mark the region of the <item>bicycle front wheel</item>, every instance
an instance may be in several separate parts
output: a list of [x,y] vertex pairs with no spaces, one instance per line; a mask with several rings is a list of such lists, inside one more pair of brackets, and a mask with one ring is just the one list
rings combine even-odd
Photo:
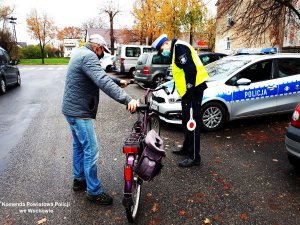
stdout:
[[139,203],[140,199],[141,191],[142,180],[136,176],[135,176],[133,180],[132,191],[132,197],[133,203],[130,207],[126,208],[126,214],[128,221],[128,222],[133,223],[136,221],[138,211]]
[[149,118],[148,126],[146,127],[148,127],[148,131],[152,130],[152,129],[160,136],[161,129],[159,116],[156,114],[154,113],[150,115]]

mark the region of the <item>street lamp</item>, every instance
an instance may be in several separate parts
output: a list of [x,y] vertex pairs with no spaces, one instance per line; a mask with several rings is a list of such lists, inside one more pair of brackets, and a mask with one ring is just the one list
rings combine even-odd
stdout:
[[12,16],[7,18],[9,19],[9,21],[12,25],[13,29],[13,33],[15,42],[15,51],[16,55],[15,56],[17,60],[18,56],[18,52],[17,39],[15,26],[17,18]]

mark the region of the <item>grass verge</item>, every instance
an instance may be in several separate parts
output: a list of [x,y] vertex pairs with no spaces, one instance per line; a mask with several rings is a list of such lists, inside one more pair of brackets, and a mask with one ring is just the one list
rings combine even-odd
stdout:
[[[44,61],[45,62],[44,65],[64,65],[69,63],[69,59],[71,58],[45,58]],[[21,59],[19,63],[21,65],[43,65],[42,63],[42,59]]]

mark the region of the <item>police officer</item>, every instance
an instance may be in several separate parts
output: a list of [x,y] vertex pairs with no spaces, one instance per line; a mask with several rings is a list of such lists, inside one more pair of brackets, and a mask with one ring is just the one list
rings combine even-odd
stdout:
[[[169,40],[166,34],[162,34],[152,43],[152,47],[157,49],[162,55],[172,57],[172,72],[176,88],[179,94],[182,98],[182,121],[184,132],[184,140],[182,148],[178,151],[173,151],[174,154],[182,155],[186,155],[189,157],[179,163],[179,167],[186,167],[199,166],[201,161],[200,150],[200,112],[203,93],[207,87],[205,82],[208,77],[208,75],[196,52],[191,45],[186,42],[177,39]],[[196,124],[191,123],[190,120],[194,120]]]

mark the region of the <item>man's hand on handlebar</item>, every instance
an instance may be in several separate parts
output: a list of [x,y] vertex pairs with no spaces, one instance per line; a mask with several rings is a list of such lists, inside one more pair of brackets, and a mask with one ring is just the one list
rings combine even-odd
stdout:
[[125,80],[120,80],[120,84],[121,88],[123,88],[127,87],[129,83]]
[[127,110],[132,113],[134,113],[136,110],[137,106],[139,106],[139,101],[138,101],[134,99],[133,99],[128,103],[127,108]]

